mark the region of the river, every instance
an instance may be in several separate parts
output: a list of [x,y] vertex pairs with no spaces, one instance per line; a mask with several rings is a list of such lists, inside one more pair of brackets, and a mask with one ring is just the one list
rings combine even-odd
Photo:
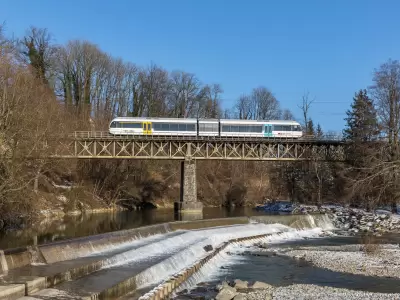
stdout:
[[27,226],[20,230],[12,230],[0,232],[0,249],[14,248],[22,246],[47,243],[59,240],[92,235],[108,232],[127,229],[173,221],[196,219],[207,219],[261,215],[265,215],[265,212],[259,212],[249,207],[243,208],[233,208],[229,209],[223,208],[204,208],[202,215],[194,214],[176,214],[173,209],[157,209],[138,211],[119,211],[102,213],[84,214],[76,216],[66,216],[62,218],[49,220],[43,219],[40,223],[33,226]]

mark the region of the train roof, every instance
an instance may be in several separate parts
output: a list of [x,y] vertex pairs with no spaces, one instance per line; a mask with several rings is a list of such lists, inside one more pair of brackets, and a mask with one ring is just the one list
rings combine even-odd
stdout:
[[[221,119],[203,118],[199,118],[199,121],[208,122],[216,122],[221,121],[221,123],[228,123],[251,124],[268,123],[275,124],[300,125],[299,122],[292,120],[255,120],[233,119]],[[132,121],[157,121],[164,122],[162,121],[173,122],[197,122],[197,118],[177,118],[155,117],[117,117],[112,120],[113,121],[127,122]]]
[[127,122],[130,121],[172,121],[176,122],[180,121],[193,122],[197,122],[197,119],[193,118],[171,118],[145,117],[117,117],[112,120],[113,121]]
[[221,123],[237,123],[248,124],[252,124],[257,123],[255,124],[261,123],[263,124],[268,123],[273,124],[294,125],[298,125],[300,124],[296,121],[292,120],[251,120],[233,119],[220,119]]

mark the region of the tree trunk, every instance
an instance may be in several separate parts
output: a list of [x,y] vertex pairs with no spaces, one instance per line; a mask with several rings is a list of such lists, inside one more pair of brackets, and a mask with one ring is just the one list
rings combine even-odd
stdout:
[[38,191],[39,179],[41,172],[41,167],[39,167],[36,173],[34,181],[34,186],[33,188],[35,193],[39,192]]

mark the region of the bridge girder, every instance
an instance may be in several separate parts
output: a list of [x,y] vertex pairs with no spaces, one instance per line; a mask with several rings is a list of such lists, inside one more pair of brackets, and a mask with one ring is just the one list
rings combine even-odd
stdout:
[[78,137],[62,141],[52,157],[61,158],[96,159],[100,158],[111,159],[145,159],[168,160],[236,160],[259,161],[292,161],[309,160],[332,161],[345,161],[345,144],[337,141],[322,141],[324,142],[291,140],[245,139],[225,139],[213,137],[206,139],[166,137],[139,136],[141,137]]

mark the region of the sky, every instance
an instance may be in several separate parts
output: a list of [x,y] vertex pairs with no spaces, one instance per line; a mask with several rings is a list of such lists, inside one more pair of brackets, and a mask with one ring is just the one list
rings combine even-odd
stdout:
[[301,120],[301,111],[298,107],[303,94],[307,92],[315,100],[309,112],[315,123],[320,123],[324,131],[341,131],[345,124],[345,112],[349,108],[355,93],[360,89],[368,88],[372,83],[373,71],[389,59],[400,59],[399,16],[400,0],[282,0],[278,1],[258,0],[239,1],[233,0],[116,0],[112,1],[98,0],[70,0],[66,1],[44,0],[29,2],[22,0],[0,0],[0,22],[5,22],[7,35],[22,36],[31,25],[48,29],[54,36],[54,43],[63,44],[72,39],[84,39],[96,44],[105,52],[144,67],[154,62],[170,71],[180,70],[196,74],[203,83],[220,83],[224,91],[222,99],[224,108],[231,108],[240,95],[251,93],[252,89],[261,86],[267,87],[280,102],[282,107],[289,109]]

